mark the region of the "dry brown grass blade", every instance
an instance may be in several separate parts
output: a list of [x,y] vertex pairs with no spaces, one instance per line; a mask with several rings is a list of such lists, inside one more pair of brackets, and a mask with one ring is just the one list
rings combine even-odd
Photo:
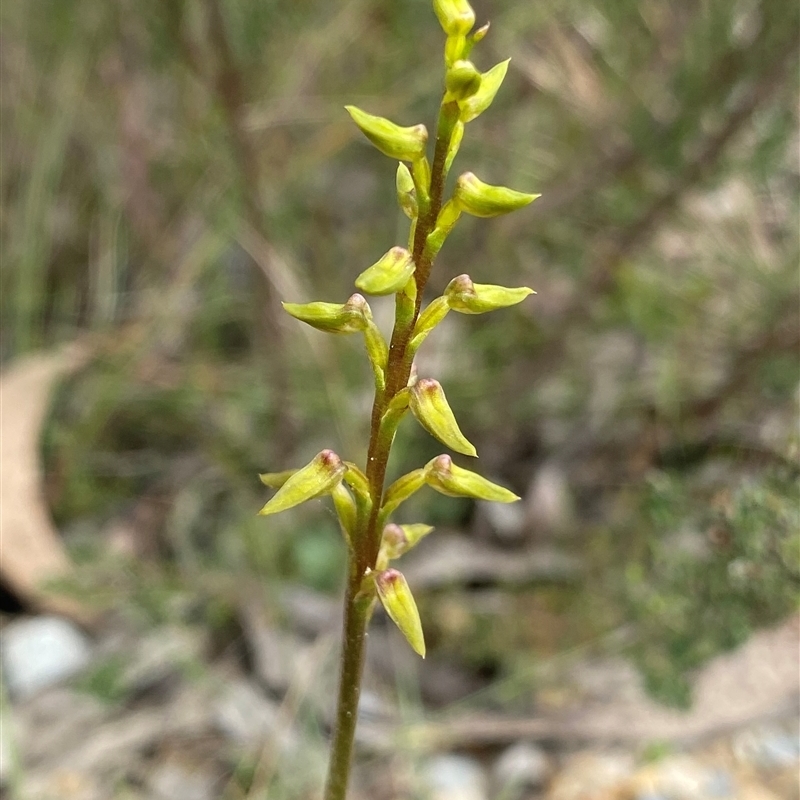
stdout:
[[89,347],[83,343],[73,343],[54,352],[25,357],[7,368],[0,376],[0,575],[7,586],[24,602],[86,621],[86,614],[75,601],[48,593],[44,588],[45,582],[69,574],[71,565],[61,540],[48,512],[42,484],[42,469],[39,444],[41,431],[49,405],[52,392],[59,378],[79,368],[88,359]]

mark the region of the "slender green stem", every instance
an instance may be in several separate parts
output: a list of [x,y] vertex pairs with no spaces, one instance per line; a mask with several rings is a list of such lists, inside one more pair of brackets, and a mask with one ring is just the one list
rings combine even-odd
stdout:
[[331,750],[328,779],[325,792],[325,800],[345,800],[349,776],[356,725],[365,651],[367,623],[370,615],[368,609],[355,601],[361,579],[354,560],[351,559],[348,584],[345,598],[344,633],[341,655],[340,680],[337,707],[336,726]]
[[429,195],[431,200],[428,212],[418,220],[414,233],[413,254],[416,266],[415,274],[416,290],[413,313],[405,313],[402,304],[409,300],[398,295],[394,330],[392,334],[386,371],[386,389],[375,394],[371,418],[371,427],[366,469],[372,501],[371,513],[351,553],[348,583],[344,601],[344,636],[342,644],[339,690],[332,749],[324,800],[345,800],[350,772],[366,641],[366,632],[371,610],[357,599],[363,577],[368,569],[374,569],[380,546],[381,533],[378,521],[393,433],[381,428],[381,419],[390,400],[407,386],[410,374],[412,358],[407,348],[421,307],[422,295],[430,273],[433,259],[425,254],[426,239],[435,227],[438,214],[441,209],[446,176],[445,161],[458,111],[456,103],[446,103],[440,108]]

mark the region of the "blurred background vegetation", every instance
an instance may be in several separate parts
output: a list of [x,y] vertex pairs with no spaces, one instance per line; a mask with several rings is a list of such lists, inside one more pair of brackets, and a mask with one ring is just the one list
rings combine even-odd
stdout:
[[[576,572],[448,579],[448,563],[420,601],[434,656],[471,675],[470,688],[529,674],[535,661],[617,630],[627,633],[615,646],[640,665],[650,690],[667,703],[687,704],[690,670],[796,608],[800,571],[797,482],[798,318],[797,3],[793,0],[567,0],[475,3],[479,21],[490,17],[493,30],[475,57],[483,69],[511,55],[509,76],[492,109],[471,126],[454,169],[544,195],[525,213],[493,221],[466,219],[445,247],[430,284],[431,297],[462,271],[483,282],[533,286],[539,294],[503,315],[447,320],[421,354],[420,373],[440,378],[465,432],[481,453],[480,469],[524,495],[520,509],[505,515],[427,493],[419,497],[414,517],[456,531],[466,550],[476,541],[513,554],[547,548],[572,557]],[[394,197],[394,166],[360,139],[342,107],[350,102],[403,123],[432,122],[440,91],[442,36],[426,0],[87,0],[3,2],[0,17],[2,100],[2,363],[78,338],[91,342],[93,362],[62,385],[43,439],[48,500],[72,553],[88,570],[78,591],[100,604],[129,605],[157,623],[183,611],[170,598],[189,594],[208,625],[230,638],[237,591],[247,584],[277,590],[296,583],[336,596],[345,557],[333,517],[322,502],[268,523],[254,516],[266,497],[256,473],[299,465],[324,446],[363,461],[372,380],[357,343],[307,331],[280,312],[279,301],[345,300],[358,273],[406,234]],[[404,422],[392,470],[412,469],[439,451],[423,431]],[[476,601],[488,588],[501,591],[513,614]],[[388,329],[391,309],[377,301],[378,322]]]

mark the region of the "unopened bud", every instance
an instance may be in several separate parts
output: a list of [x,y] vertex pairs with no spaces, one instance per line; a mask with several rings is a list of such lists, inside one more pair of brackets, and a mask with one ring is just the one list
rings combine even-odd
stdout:
[[335,333],[352,333],[364,330],[372,317],[368,303],[362,295],[356,293],[350,297],[346,303],[342,304],[315,302],[304,304],[282,303],[283,308],[293,317],[323,331]]
[[424,428],[433,436],[444,444],[457,452],[474,457],[478,457],[474,447],[466,438],[460,430],[452,410],[449,405],[441,385],[435,379],[425,378],[417,381],[410,391],[410,407],[413,414]]
[[486,110],[492,103],[506,75],[510,59],[496,65],[481,76],[480,86],[476,92],[459,103],[461,118],[464,123],[470,122]]
[[472,62],[465,60],[457,60],[446,72],[445,81],[446,89],[453,100],[463,101],[472,96],[478,91],[481,85],[481,74]]
[[478,217],[493,217],[508,213],[528,205],[540,195],[520,192],[505,187],[486,184],[480,180],[470,171],[460,176],[457,181],[454,197],[464,211]]
[[475,14],[467,0],[433,0],[434,11],[443,29],[448,36],[460,35],[464,36],[471,30],[475,22]]
[[384,118],[367,113],[354,106],[345,106],[346,109],[356,124],[364,134],[383,154],[400,161],[413,161],[422,157],[425,152],[428,136],[427,129],[421,124],[409,127],[402,127]]
[[397,558],[407,550],[408,544],[407,538],[401,526],[393,523],[388,525],[384,528],[381,541],[381,545],[378,563],[383,564],[382,568],[385,569],[389,561]]
[[473,45],[479,43],[487,34],[490,28],[490,22],[487,21],[486,23],[477,29],[473,32],[470,38]]
[[384,559],[387,563],[402,556],[417,544],[423,538],[434,530],[433,526],[422,524],[413,524],[399,525],[391,523],[384,528],[382,536],[379,563]]
[[359,275],[355,282],[356,287],[369,294],[376,295],[385,295],[397,293],[403,289],[415,271],[415,265],[411,253],[405,248],[397,246],[391,249],[378,261]]
[[429,461],[424,468],[425,476],[425,481],[430,487],[447,496],[468,497],[495,502],[510,503],[520,499],[517,495],[477,474],[453,464],[451,458],[446,455],[441,455]]
[[517,304],[533,293],[533,290],[527,287],[510,288],[494,285],[474,284],[468,275],[463,274],[451,280],[445,290],[444,296],[451,310],[466,314],[480,314]]
[[424,658],[426,650],[422,628],[418,610],[412,594],[404,576],[397,569],[388,569],[375,574],[375,584],[378,596],[388,615],[404,635],[415,652]]
[[414,180],[410,171],[404,162],[399,162],[396,176],[396,185],[398,204],[409,219],[415,219],[418,215],[419,210],[416,195]]
[[343,479],[347,467],[332,450],[323,450],[307,465],[294,473],[281,487],[265,506],[258,513],[265,516],[278,513],[329,492]]

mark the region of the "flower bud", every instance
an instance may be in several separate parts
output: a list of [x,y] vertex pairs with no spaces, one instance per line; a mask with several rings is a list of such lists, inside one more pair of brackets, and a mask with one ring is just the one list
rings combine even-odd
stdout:
[[265,516],[278,513],[329,492],[343,479],[347,467],[332,450],[323,450],[307,465],[294,473],[281,487],[265,506],[258,513]]
[[424,658],[426,650],[422,628],[418,610],[412,594],[404,576],[397,569],[388,569],[375,574],[375,584],[378,596],[388,615],[404,635],[415,652]]
[[517,304],[534,292],[529,287],[508,288],[494,285],[474,284],[466,273],[452,279],[445,290],[444,296],[451,310],[466,314],[480,314]]
[[457,497],[461,496],[490,501],[508,503],[518,501],[519,497],[510,491],[468,470],[461,468],[454,464],[448,455],[440,455],[427,463],[424,469],[426,483],[432,488],[445,495]]
[[292,316],[320,330],[335,333],[352,333],[364,330],[372,317],[368,303],[362,295],[356,293],[351,296],[345,304],[337,304],[322,302],[315,302],[304,304],[282,303],[284,309]]
[[356,124],[370,141],[385,155],[391,158],[402,161],[413,161],[422,157],[425,152],[428,136],[427,129],[421,124],[409,127],[402,127],[384,118],[372,115],[353,106],[345,106],[346,109]]
[[378,558],[376,564],[376,568],[383,571],[387,568],[389,561],[397,558],[407,550],[408,543],[406,535],[401,526],[393,523],[385,526],[382,535],[380,548]]
[[461,175],[457,180],[454,198],[464,211],[478,217],[493,217],[508,213],[527,205],[541,195],[519,192],[505,187],[489,185],[481,181],[470,171]]
[[472,33],[470,38],[472,46],[473,45],[477,44],[485,38],[490,28],[490,22],[487,21],[486,23]]
[[465,35],[471,30],[475,22],[475,13],[467,0],[433,0],[434,11],[443,29],[448,36]]
[[414,180],[408,167],[403,162],[399,162],[396,176],[396,185],[398,204],[409,219],[415,219],[418,215],[419,210],[416,198],[416,194]]
[[462,101],[474,95],[479,89],[481,85],[481,74],[472,62],[465,60],[458,60],[448,68],[445,78],[445,86],[452,99]]
[[386,490],[381,510],[382,516],[385,518],[395,510],[399,505],[410,497],[425,484],[425,474],[423,469],[416,469],[399,478]]
[[378,261],[359,275],[355,282],[356,287],[369,294],[376,295],[385,295],[397,293],[403,289],[415,271],[415,265],[411,253],[403,247],[396,246],[391,249]]
[[389,561],[398,558],[410,550],[424,537],[434,530],[433,526],[422,524],[397,525],[392,523],[386,526],[383,530],[379,560]]
[[491,105],[506,75],[510,58],[496,65],[481,76],[480,86],[475,93],[459,102],[459,106],[461,114],[461,120],[465,123],[472,121]]
[[437,380],[426,378],[418,381],[410,390],[410,405],[411,411],[425,429],[438,440],[455,451],[477,458],[477,453],[474,447],[464,436],[459,427],[441,386]]

